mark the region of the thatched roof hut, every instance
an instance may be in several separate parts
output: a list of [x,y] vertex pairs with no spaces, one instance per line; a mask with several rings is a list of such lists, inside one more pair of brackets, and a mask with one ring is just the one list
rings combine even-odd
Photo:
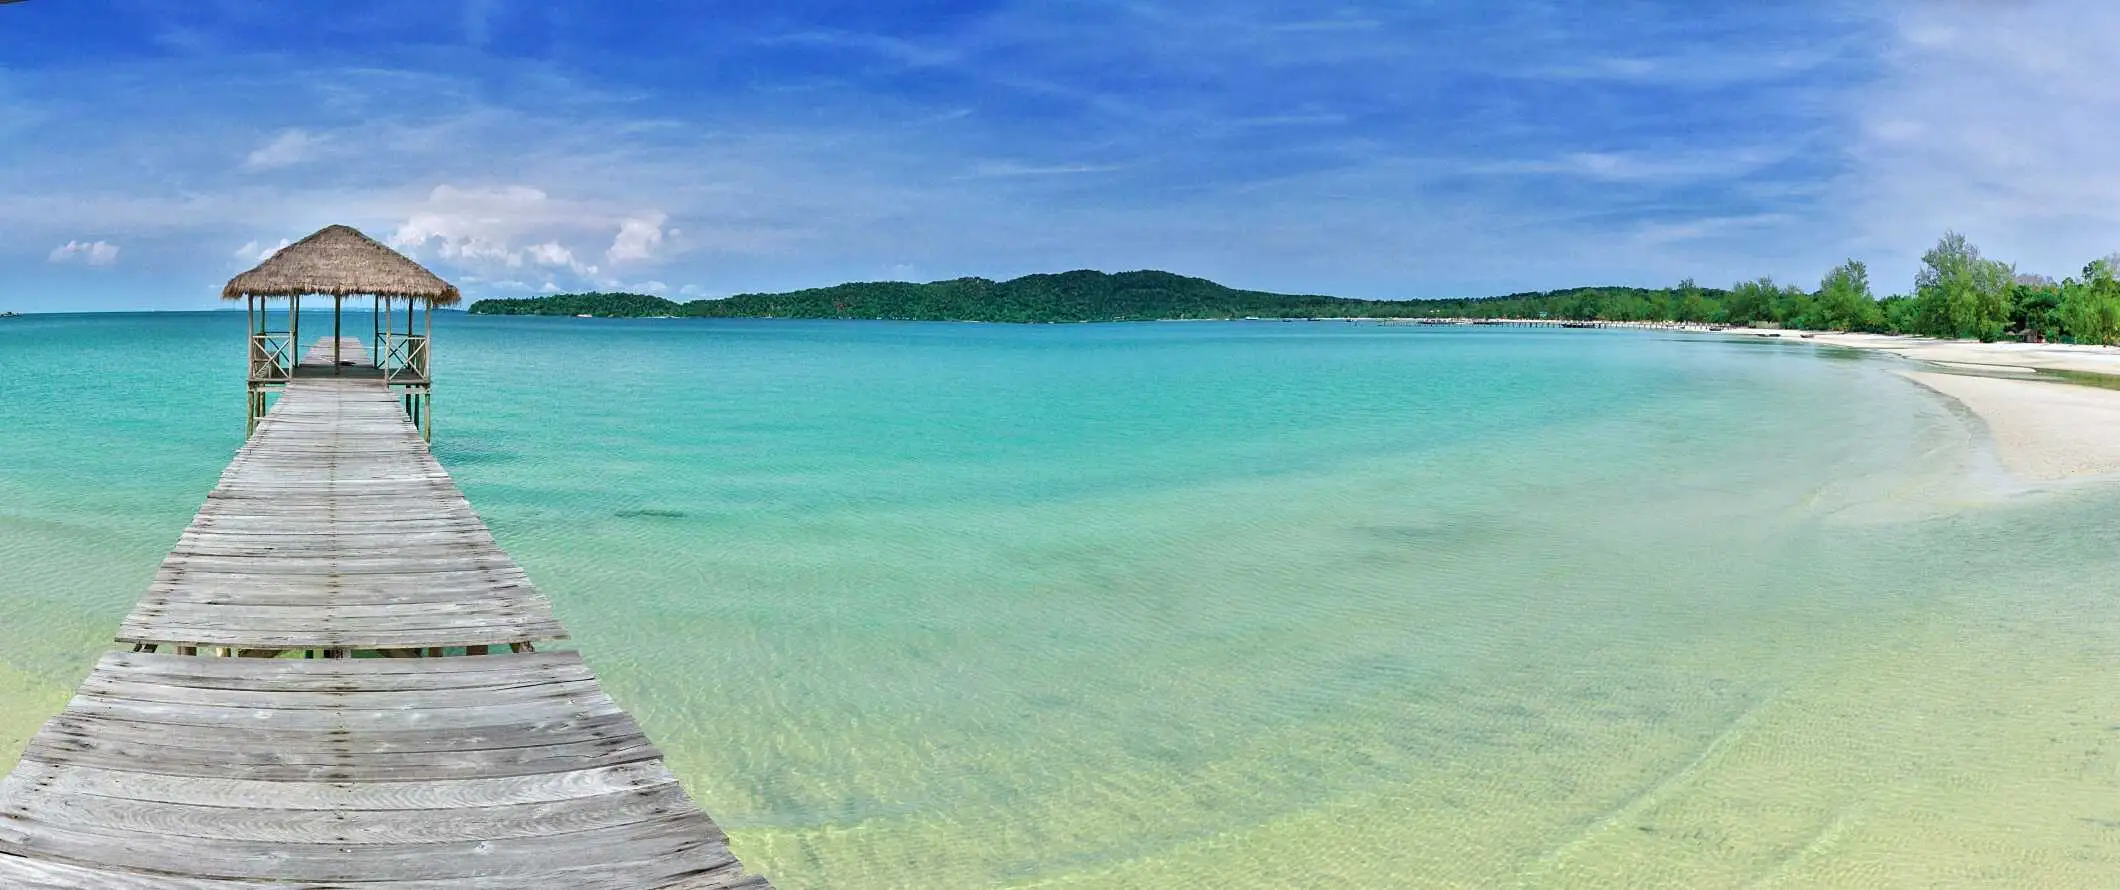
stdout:
[[256,267],[235,277],[224,287],[223,299],[236,300],[248,297],[294,297],[313,294],[340,297],[359,295],[425,300],[431,305],[452,305],[462,300],[459,290],[414,261],[353,228],[333,224],[278,251]]

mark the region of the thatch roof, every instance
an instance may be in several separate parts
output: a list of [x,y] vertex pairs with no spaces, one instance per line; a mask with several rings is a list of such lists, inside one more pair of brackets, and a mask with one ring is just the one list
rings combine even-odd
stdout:
[[331,225],[278,251],[255,268],[233,278],[223,290],[224,299],[233,300],[248,297],[289,297],[305,295],[329,295],[337,297],[360,295],[423,299],[439,305],[455,304],[462,298],[458,289],[412,260],[346,225]]

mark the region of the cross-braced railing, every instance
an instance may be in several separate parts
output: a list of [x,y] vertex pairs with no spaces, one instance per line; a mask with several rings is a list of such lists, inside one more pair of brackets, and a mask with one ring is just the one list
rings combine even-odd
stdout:
[[286,332],[253,333],[249,357],[249,379],[253,382],[284,382],[292,378],[295,361],[295,346],[291,334]]
[[429,362],[429,345],[427,336],[417,335],[378,334],[378,367],[382,369],[387,382],[423,382],[428,378]]

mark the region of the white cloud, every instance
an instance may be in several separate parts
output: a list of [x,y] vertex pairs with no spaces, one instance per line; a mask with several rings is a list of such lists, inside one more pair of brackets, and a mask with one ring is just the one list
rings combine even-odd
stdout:
[[248,242],[233,252],[234,258],[245,262],[256,263],[270,257],[291,244],[290,240],[282,238],[277,245],[268,247],[255,240]]
[[1010,161],[990,161],[978,164],[967,174],[967,178],[996,178],[1060,176],[1112,172],[1124,169],[1119,165],[1097,165],[1081,163],[1033,164]]
[[528,266],[565,270],[582,279],[594,279],[602,272],[598,265],[584,262],[555,235],[585,236],[618,227],[612,256],[634,260],[649,258],[664,239],[659,226],[665,217],[659,211],[637,216],[613,213],[597,201],[556,199],[542,189],[520,185],[480,188],[443,184],[431,190],[426,200],[400,222],[387,240],[393,247],[415,253],[431,249],[435,256],[471,269],[514,269]]
[[464,188],[444,184],[432,188],[425,202],[398,225],[387,242],[401,249],[416,249],[438,241],[445,256],[479,259],[493,254],[494,248],[548,219],[552,208],[547,194],[539,189],[518,185],[495,188]]
[[1638,184],[1677,184],[1708,181],[1728,181],[1744,177],[1790,157],[1797,149],[1793,145],[1755,146],[1707,150],[1692,150],[1669,147],[1651,151],[1570,152],[1551,159],[1506,161],[1475,166],[1473,172],[1500,174],[1539,174],[1565,176],[1600,182]]
[[540,266],[553,267],[569,267],[576,265],[571,250],[555,242],[546,242],[531,246],[528,250],[531,259]]
[[100,240],[89,242],[71,241],[52,250],[48,256],[48,263],[78,263],[100,267],[114,265],[117,261],[120,250],[119,246]]
[[2011,3],[1905,3],[1898,6],[1879,79],[1853,96],[1847,110],[1854,132],[1842,192],[1852,198],[1846,211],[1859,239],[1874,250],[1905,258],[1880,279],[1911,278],[1915,257],[1948,228],[1963,232],[1993,257],[2018,263],[2022,271],[2062,275],[2120,246],[2120,169],[2113,166],[2111,146],[2120,143],[2120,57],[2111,51],[2112,35],[2120,32],[2120,7],[2049,0]]
[[665,238],[661,226],[665,219],[662,213],[654,213],[643,217],[626,219],[621,222],[619,230],[606,254],[607,259],[613,263],[619,263],[652,259]]
[[245,168],[252,170],[267,170],[292,166],[314,158],[318,149],[326,140],[299,128],[289,128],[281,131],[265,145],[249,153],[244,164]]
[[660,295],[668,292],[669,286],[664,282],[655,280],[651,280],[634,285],[634,288],[642,292],[650,294]]

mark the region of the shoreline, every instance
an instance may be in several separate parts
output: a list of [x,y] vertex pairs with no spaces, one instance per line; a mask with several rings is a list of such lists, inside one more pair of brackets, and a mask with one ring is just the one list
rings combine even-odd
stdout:
[[[1959,341],[1875,334],[1732,328],[1711,332],[1699,327],[1699,331],[1734,336],[1779,336],[1780,340],[1885,353],[1908,360],[1913,366],[1891,372],[1961,407],[1980,420],[2003,469],[2023,483],[2052,483],[2120,476],[2120,349],[2070,344]],[[2093,376],[2104,380],[2095,382],[2060,375]]]

